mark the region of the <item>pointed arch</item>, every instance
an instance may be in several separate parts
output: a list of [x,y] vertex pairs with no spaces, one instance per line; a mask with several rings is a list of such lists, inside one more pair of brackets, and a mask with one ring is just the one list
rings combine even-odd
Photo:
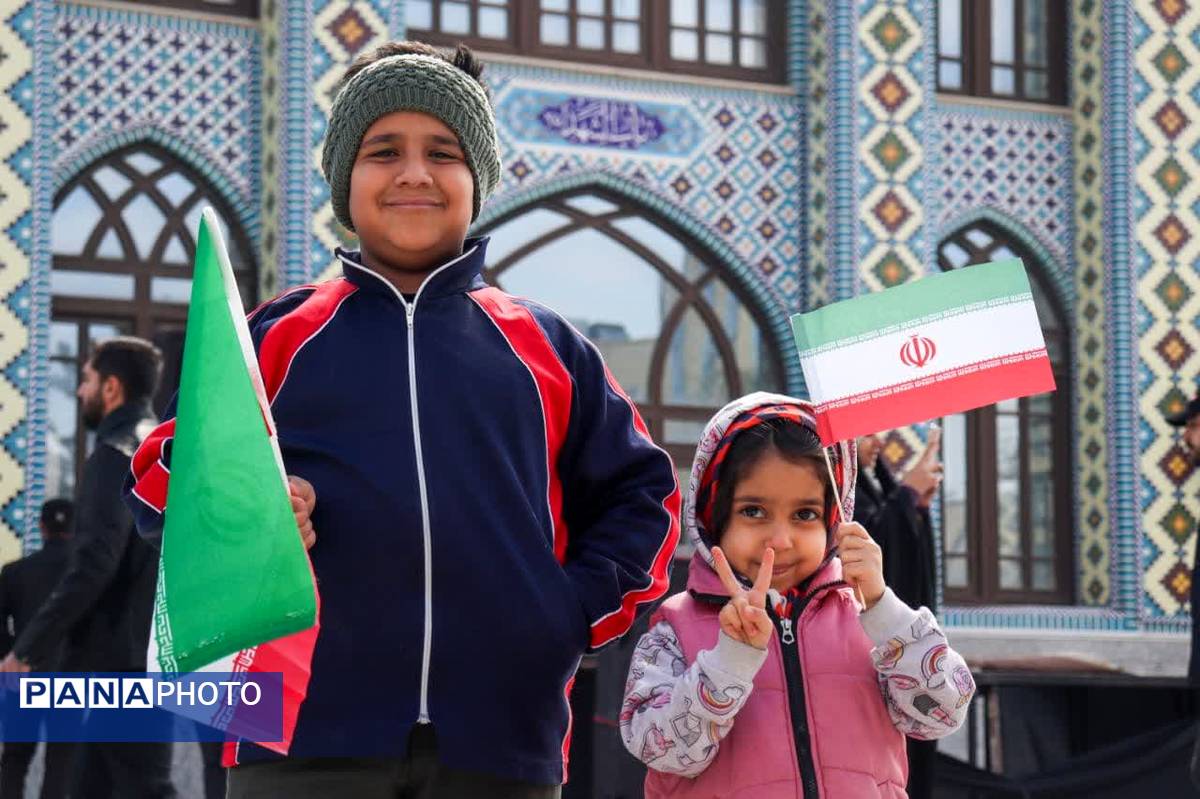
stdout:
[[74,154],[71,158],[55,165],[52,182],[52,194],[55,198],[55,205],[69,183],[95,163],[116,152],[144,145],[151,148],[160,148],[206,183],[216,197],[225,203],[224,216],[231,221],[236,220],[250,242],[258,241],[260,222],[260,210],[250,191],[240,191],[230,178],[215,166],[213,159],[192,145],[173,136],[152,125],[142,125],[133,127],[104,138]]
[[783,381],[787,391],[793,394],[805,394],[805,388],[788,316],[781,300],[771,292],[757,272],[734,252],[732,248],[705,224],[685,209],[673,203],[640,184],[612,173],[598,170],[587,170],[563,175],[506,192],[488,201],[472,228],[473,232],[490,230],[522,214],[548,199],[593,191],[614,195],[642,215],[695,247],[701,257],[716,265],[744,297],[780,355]]
[[1074,599],[1076,545],[1074,531],[1078,525],[1073,501],[1073,376],[1072,295],[1064,289],[1065,277],[1037,240],[1011,220],[982,208],[940,235],[935,261],[945,271],[1019,256],[1025,263],[1058,388],[1051,393],[1011,400],[946,418],[942,449],[945,467],[941,506],[943,584],[947,601],[966,604],[1067,604]]
[[1030,265],[1038,271],[1062,309],[1069,315],[1073,313],[1075,302],[1075,290],[1070,264],[1061,256],[1056,256],[1048,246],[1029,228],[1018,220],[991,207],[984,206],[972,209],[955,217],[938,228],[936,241],[940,244],[958,232],[980,223],[990,224],[1025,248],[1036,262]]
[[163,383],[155,400],[160,410],[177,387],[191,283],[198,218],[203,206],[212,205],[226,229],[226,241],[245,305],[252,306],[256,300],[255,253],[236,206],[211,178],[212,170],[200,169],[165,145],[142,138],[127,142],[112,140],[65,166],[55,177],[53,211],[51,217],[49,292],[50,297],[49,422],[45,440],[46,491],[69,496],[78,480],[87,449],[87,437],[74,387],[82,366],[90,356],[92,342],[118,334],[136,335],[154,342],[164,353]]

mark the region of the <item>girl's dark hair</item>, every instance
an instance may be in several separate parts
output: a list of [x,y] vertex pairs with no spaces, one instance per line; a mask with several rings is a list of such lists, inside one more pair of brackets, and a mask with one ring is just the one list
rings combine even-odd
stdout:
[[490,91],[482,76],[484,65],[466,45],[460,43],[453,51],[443,50],[422,42],[412,41],[395,41],[385,43],[357,57],[351,64],[341,78],[338,85],[339,90],[354,76],[370,65],[385,58],[401,55],[423,55],[440,59],[463,71],[479,84],[490,99]]
[[718,543],[730,520],[733,500],[737,486],[749,470],[769,452],[774,451],[787,461],[797,464],[812,463],[824,490],[824,516],[827,525],[834,503],[834,494],[824,462],[821,443],[815,432],[793,421],[782,418],[773,418],[740,433],[730,446],[729,451],[719,468],[716,492],[712,499],[711,530],[706,531],[710,546]]

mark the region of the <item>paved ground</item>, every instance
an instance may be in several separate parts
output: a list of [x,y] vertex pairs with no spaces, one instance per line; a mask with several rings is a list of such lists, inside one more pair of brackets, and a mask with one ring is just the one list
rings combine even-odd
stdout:
[[[174,748],[174,761],[173,772],[175,784],[179,792],[179,799],[204,799],[202,781],[202,763],[199,745],[195,743],[175,743]],[[26,781],[25,799],[37,799],[42,777],[44,747],[40,744]]]

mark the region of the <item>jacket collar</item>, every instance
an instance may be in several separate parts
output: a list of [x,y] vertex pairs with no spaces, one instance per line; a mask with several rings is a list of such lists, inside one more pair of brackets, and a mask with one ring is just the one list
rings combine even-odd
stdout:
[[110,436],[132,428],[148,417],[154,417],[149,401],[134,403],[127,403],[115,409],[101,420],[96,429],[96,440],[101,441],[105,440]]
[[[451,295],[483,287],[485,284],[480,274],[484,266],[488,237],[469,238],[465,241],[463,254],[444,263],[425,278],[417,293],[418,298],[422,297]],[[360,251],[347,251],[339,248],[334,252],[342,263],[344,277],[360,289],[400,298],[400,293],[390,281],[362,264]]]

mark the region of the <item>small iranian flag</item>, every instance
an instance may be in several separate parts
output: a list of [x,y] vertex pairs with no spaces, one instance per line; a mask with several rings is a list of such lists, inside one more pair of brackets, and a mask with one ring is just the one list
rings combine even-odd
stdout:
[[818,430],[824,445],[1010,399],[1055,390],[1054,380],[1027,275],[1019,259],[955,269],[880,292],[868,294],[792,317],[793,330],[810,398],[818,410]]
[[149,650],[149,668],[169,672],[282,672],[284,683],[284,740],[262,744],[286,753],[300,703],[306,694],[316,636],[318,600],[313,572],[297,530],[273,422],[234,277],[214,212],[205,208],[200,221],[180,385],[156,597]]

